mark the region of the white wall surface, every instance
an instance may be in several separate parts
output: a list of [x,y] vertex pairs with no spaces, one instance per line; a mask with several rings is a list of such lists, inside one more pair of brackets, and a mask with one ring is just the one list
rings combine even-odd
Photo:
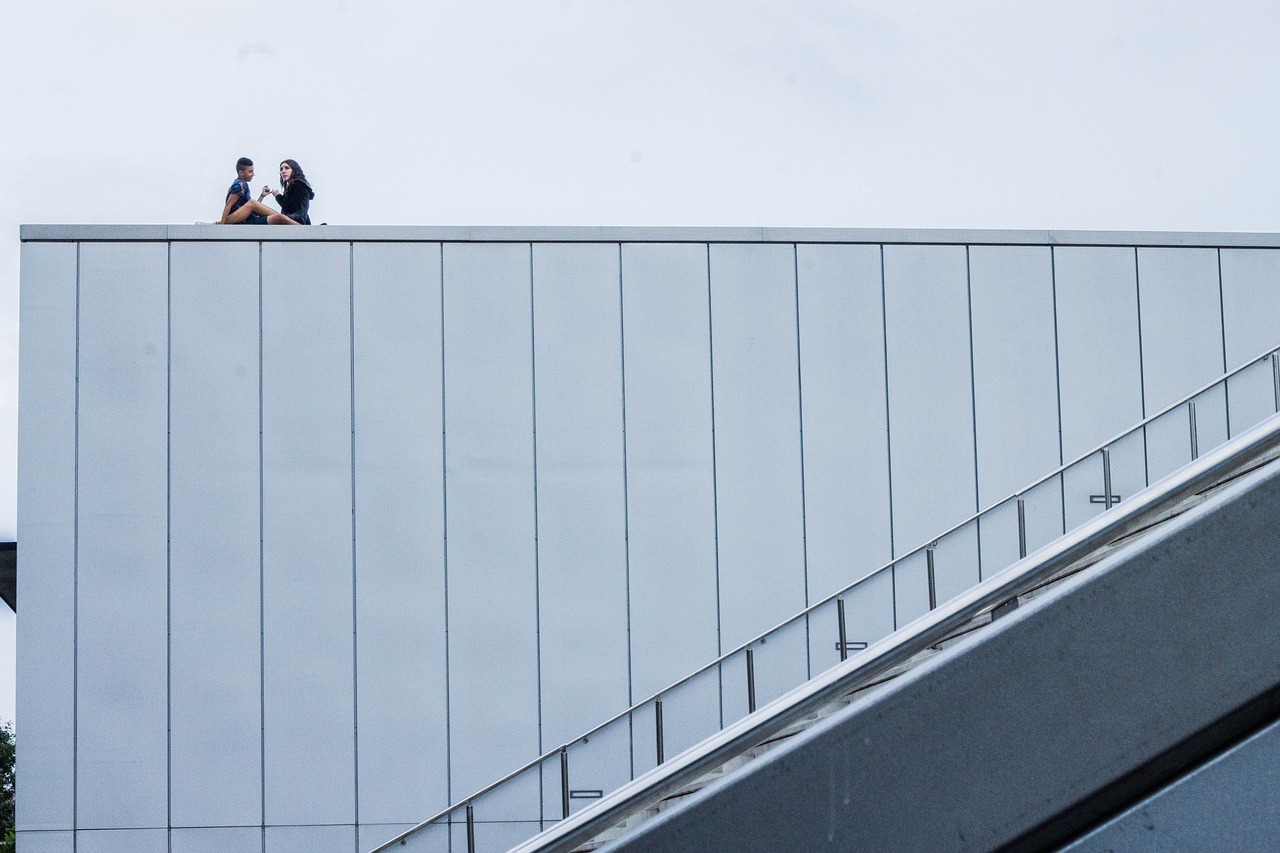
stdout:
[[[19,639],[20,826],[33,846],[61,831],[132,830],[142,845],[169,828],[175,849],[201,850],[238,838],[270,850],[310,843],[368,846],[481,787],[936,534],[1279,340],[1280,328],[1258,318],[1280,305],[1280,249],[904,240],[728,240],[672,229],[652,239],[400,239],[384,229],[366,239],[232,240],[29,240],[24,249],[19,531],[23,617]],[[928,608],[923,566],[912,563],[849,596],[850,641],[874,641]],[[1006,517],[938,548],[939,601],[1017,557]],[[668,756],[742,708],[741,672],[725,670],[725,692],[675,697],[667,709]],[[830,661],[835,626],[815,625],[761,657],[760,698]],[[653,760],[650,740],[600,738],[574,767],[573,789],[611,789]],[[513,833],[560,816],[558,777],[516,786],[487,814],[530,823],[483,830]],[[1127,494],[1185,449],[1156,431],[1115,451],[1116,491]],[[1096,477],[1069,481],[1032,520],[1040,539],[1098,511]],[[1205,404],[1204,430],[1226,432],[1226,399]]]

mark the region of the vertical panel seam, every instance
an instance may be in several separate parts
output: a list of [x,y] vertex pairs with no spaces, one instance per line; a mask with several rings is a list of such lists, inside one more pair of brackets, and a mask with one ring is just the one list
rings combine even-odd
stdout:
[[262,848],[266,850],[266,780],[265,741],[265,548],[264,433],[264,397],[263,392],[264,356],[263,243],[258,242],[258,411],[259,491],[259,628],[260,723],[260,772],[261,824]]
[[[713,507],[713,530],[715,566],[717,657],[723,654],[720,571],[718,479],[718,466],[716,442],[714,331],[712,304],[711,246],[708,242],[705,246],[706,255],[709,376],[709,391],[710,395]],[[717,667],[719,718],[719,727],[724,727],[723,667]]]
[[445,693],[445,766],[446,802],[452,803],[452,752],[450,667],[448,537],[447,420],[445,321],[444,262],[444,245],[442,241],[439,245],[439,283],[440,293],[439,304],[441,408],[440,413],[442,520],[442,554],[444,613],[444,671]]
[[[529,308],[531,404],[532,426],[532,460],[534,547],[535,658],[538,754],[544,753],[543,736],[543,700],[541,636],[540,544],[539,539],[537,435],[537,381],[534,247],[532,241],[528,246],[529,268]],[[543,771],[539,771],[539,804],[540,826],[544,797]]]
[[[622,445],[624,577],[626,637],[627,649],[627,707],[634,705],[634,680],[629,529],[629,494],[626,387],[626,349],[623,268],[623,244],[618,243],[618,296],[620,375]],[[629,777],[635,779],[635,767],[634,718],[628,714],[628,726],[630,733],[628,744],[630,768]]]
[[[805,461],[803,383],[798,262],[798,245],[792,242],[793,260],[793,290],[795,325],[798,436],[799,434],[802,555],[804,605],[807,609],[810,602],[807,530],[807,513]],[[806,676],[812,678],[812,645],[810,619],[805,616],[805,640]]]
[[[1053,314],[1054,337],[1055,374],[1058,428],[1059,466],[1064,463],[1063,409],[1062,402],[1061,360],[1057,289],[1056,284],[1056,247],[1050,245],[1051,279],[1051,287]],[[1066,533],[1066,516],[1065,475],[1058,475],[1061,509],[1062,533]]]
[[[1135,295],[1138,336],[1139,371],[1140,387],[1141,417],[1145,420],[1147,412],[1145,392],[1145,359],[1142,326],[1140,256],[1139,247],[1135,246],[1134,251]],[[1147,431],[1145,426],[1142,431],[1143,445],[1144,484],[1150,485],[1148,452]]]
[[[973,440],[974,504],[974,512],[981,510],[981,501],[979,483],[978,449],[978,429],[976,411],[976,376],[972,295],[971,246],[965,245],[966,276],[966,290],[971,396],[971,424]],[[982,526],[980,522],[974,525],[977,547],[976,555],[979,583],[983,579],[982,556]]]
[[[1222,269],[1222,248],[1216,248],[1217,276],[1219,304],[1220,337],[1222,348],[1222,370],[1224,374],[1228,371],[1227,358],[1224,293]],[[1229,441],[1232,435],[1230,411],[1230,381],[1223,382],[1224,408],[1227,438]]]
[[358,667],[358,586],[357,561],[356,472],[356,414],[354,296],[354,241],[348,244],[348,275],[349,295],[348,299],[350,380],[349,415],[350,421],[351,535],[352,587],[352,678],[353,688],[352,699],[353,721],[353,785],[354,853],[359,853],[359,706]]
[[78,610],[79,508],[80,420],[80,353],[81,251],[82,243],[76,242],[75,295],[75,359],[73,465],[73,518],[72,617],[72,681],[72,788],[71,795],[72,817],[72,849],[74,853],[78,844],[78,759],[79,755],[78,706],[79,691],[78,686],[78,631],[79,625]]
[[166,494],[166,681],[166,841],[168,850],[172,853],[172,805],[173,795],[172,772],[172,562],[171,556],[172,522],[171,504],[172,498],[172,263],[172,242],[166,242]]
[[885,246],[879,245],[882,321],[882,340],[885,392],[886,456],[890,555],[893,562],[890,569],[893,630],[897,630],[898,626],[896,591],[896,547],[894,529],[892,442],[890,407],[889,363],[887,321],[887,292],[885,262]]

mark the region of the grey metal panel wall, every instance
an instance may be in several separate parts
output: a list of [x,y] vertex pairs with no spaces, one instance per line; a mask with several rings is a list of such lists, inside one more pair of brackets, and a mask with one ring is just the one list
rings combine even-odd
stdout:
[[168,353],[167,246],[163,244],[101,244],[80,247],[79,399],[77,614],[77,828],[165,827],[168,819],[167,690],[167,359]]
[[439,244],[356,244],[353,259],[357,668],[357,718],[359,737],[359,814],[362,822],[414,821],[448,804],[448,780],[445,591],[441,277]]
[[[1280,306],[1280,257],[1271,249],[1223,249],[1220,310],[1213,250],[1000,246],[722,244],[265,242],[259,317],[257,242],[174,242],[166,272],[165,243],[81,246],[80,557],[81,731],[73,727],[76,410],[76,245],[24,245],[21,511],[24,614],[20,645],[24,830],[71,828],[72,742],[80,738],[81,827],[260,824],[264,749],[267,823],[405,823],[477,788],[851,580],[902,552],[1057,463],[1057,372],[1067,457],[1137,421],[1147,404],[1191,388],[1180,359],[1232,365],[1271,344],[1268,319]],[[923,557],[864,585],[848,597],[849,640],[874,640],[928,606]],[[835,658],[829,616],[756,652],[758,702]],[[638,716],[629,739],[596,738],[573,754],[571,787],[610,787],[620,772],[653,764],[653,717]],[[1034,497],[1032,544],[1100,509],[1101,463]],[[715,676],[666,697],[666,755],[706,734],[722,712]],[[1154,434],[1113,449],[1114,491],[1126,495],[1190,450],[1160,455]],[[971,533],[938,543],[939,601],[976,579],[978,539]],[[135,756],[140,738],[147,768],[122,811],[114,781],[85,763],[100,746]],[[558,817],[558,773],[548,773],[542,809],[536,781],[481,816]],[[982,558],[1001,568],[1017,544],[1010,512],[983,528]],[[1232,383],[1232,409],[1271,405],[1269,364]],[[738,664],[722,672],[725,713],[745,711],[745,671]],[[259,484],[258,326],[263,334],[263,479]],[[112,744],[98,736],[124,715],[145,721]],[[1201,431],[1225,430],[1216,397],[1201,409]],[[136,640],[127,656],[99,639],[123,626]],[[171,675],[172,741],[164,754],[166,668]],[[104,688],[119,676],[147,682],[126,696]],[[140,527],[108,517],[121,507],[144,517]],[[171,763],[173,805],[165,805],[165,758]],[[524,832],[512,823],[482,833]]]
[[[17,667],[17,721],[22,730],[23,746],[18,759],[17,826],[20,831],[70,829],[74,826],[75,663],[74,658],[76,456],[77,246],[73,244],[23,244],[21,257],[23,281],[20,294],[21,350],[19,373],[18,535],[22,545],[22,570],[18,576],[24,617],[18,622]],[[55,849],[50,835],[22,833],[28,850]]]
[[[1146,413],[1154,413],[1226,371],[1217,251],[1213,249],[1165,249],[1139,248],[1138,267],[1142,338],[1143,383]],[[1153,423],[1147,430],[1147,476],[1151,482],[1191,460],[1191,450],[1187,418],[1178,414]],[[1196,401],[1199,436],[1210,445],[1225,438],[1225,399],[1219,394]]]
[[801,246],[797,248],[798,321],[800,332],[800,385],[802,394],[804,453],[805,528],[810,599],[821,598],[841,588],[866,571],[890,560],[889,478],[882,278],[879,246]]
[[258,825],[262,823],[259,410],[259,253],[256,244],[176,244],[171,247],[170,502],[170,724],[171,820],[178,826]]
[[[805,539],[810,602],[827,596],[892,558],[881,252],[879,246],[797,246],[797,286],[801,407],[804,448]],[[846,597],[846,613],[852,642],[868,642],[893,631],[892,579],[887,575]],[[812,629],[809,653],[814,673],[839,661],[832,624]]]
[[168,853],[247,853],[261,852],[263,848],[263,830],[258,826],[251,827],[229,827],[185,829],[175,828],[170,831],[170,845]]
[[[896,555],[925,544],[930,537],[967,517],[977,509],[967,250],[963,247],[928,247],[888,246],[884,248],[885,311],[894,542]],[[977,538],[971,531],[946,541],[937,555],[937,600],[941,603],[978,579]],[[926,563],[922,556],[897,568],[894,575],[898,625],[925,612],[929,603]]]
[[265,833],[264,853],[298,853],[298,851],[333,851],[354,850],[356,841],[354,826],[307,826],[267,826]]
[[[707,249],[706,245],[622,245],[623,348],[625,365],[630,619],[633,697],[648,696],[717,656],[719,634],[711,391]],[[671,749],[687,747],[709,733],[720,720],[715,685],[710,683],[674,699],[666,730]],[[652,750],[636,748],[644,762]]]
[[355,822],[354,761],[351,371],[349,245],[263,245],[263,543],[265,820],[269,825]]
[[1005,497],[1062,462],[1058,436],[1058,391],[1052,255],[1048,247],[975,247],[969,250],[973,333],[974,400],[979,504],[984,506]]
[[898,554],[922,544],[930,536],[971,514],[976,507],[973,437],[973,413],[966,248],[962,247],[923,247],[889,246],[884,248],[885,316],[887,335],[888,403],[892,469],[894,545]]
[[[1068,461],[1142,419],[1144,415],[1135,250],[1128,248],[1088,248],[1054,248],[1058,330],[1063,454]],[[1102,464],[1096,460],[1086,469],[1067,477],[1064,486],[1066,523],[1070,528],[1103,510],[1103,504],[1089,501],[1102,493]],[[1112,454],[1112,470],[1116,494],[1126,495],[1145,485],[1145,447],[1139,436]]]
[[168,834],[167,829],[135,830],[112,830],[80,831],[76,833],[75,846],[76,853],[169,853]]
[[[1047,247],[971,247],[970,252],[970,280],[973,338],[974,402],[979,504],[982,508],[1004,498],[1061,464],[1058,375],[1052,250]],[[996,572],[1019,559],[1018,521],[1016,503],[982,520],[981,545],[984,573]],[[1063,532],[1061,490],[1056,484],[1024,497],[1029,551]]]
[[616,245],[536,245],[533,256],[539,580],[544,742],[562,742],[626,705],[628,698],[627,577],[621,369],[619,256]]
[[1060,357],[1064,456],[1069,459],[1143,418],[1143,405],[1135,256],[1131,248],[1055,248],[1054,253]]
[[1217,251],[1212,249],[1169,249],[1139,248],[1137,258],[1141,306],[1143,385],[1146,412],[1154,412],[1225,372],[1222,319]]
[[1222,307],[1224,327],[1224,343],[1228,367],[1233,367],[1277,344],[1276,318],[1280,316],[1280,251],[1264,249],[1221,249]]
[[74,831],[27,831],[19,830],[16,835],[17,848],[24,853],[63,853],[74,848]]
[[[486,246],[445,245],[444,254],[445,407],[450,700],[451,794],[456,800],[539,754],[539,723],[533,419],[530,246],[511,244]],[[517,794],[519,814],[537,817],[537,786]]]
[[[1228,366],[1234,367],[1280,343],[1280,332],[1275,319],[1280,316],[1280,251],[1261,249],[1233,249],[1220,251],[1224,347]],[[1229,386],[1230,413],[1233,432],[1241,425],[1256,423],[1274,404],[1272,364],[1265,363],[1232,380]]]
[[[794,246],[711,246],[710,267],[717,518],[722,645],[729,649],[803,607],[807,600],[804,553],[803,505],[799,411]],[[806,638],[799,637],[790,653],[773,656],[781,672],[804,674],[807,665]],[[729,688],[733,698],[745,697],[745,674],[731,674],[726,678],[743,683],[743,689]]]
[[[537,525],[542,716],[542,739],[547,747],[567,740],[629,705],[629,653],[627,623],[627,574],[619,254],[618,246],[545,244],[533,247],[533,287],[535,426],[537,462]],[[571,769],[571,789],[610,789],[628,781],[630,744],[604,735],[579,750]],[[554,785],[554,815],[559,816],[560,788]]]

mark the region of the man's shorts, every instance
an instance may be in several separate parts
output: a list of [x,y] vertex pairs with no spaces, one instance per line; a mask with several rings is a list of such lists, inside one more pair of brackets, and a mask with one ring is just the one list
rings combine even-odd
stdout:
[[246,218],[242,224],[263,225],[268,224],[268,219],[266,216],[259,214],[252,214]]

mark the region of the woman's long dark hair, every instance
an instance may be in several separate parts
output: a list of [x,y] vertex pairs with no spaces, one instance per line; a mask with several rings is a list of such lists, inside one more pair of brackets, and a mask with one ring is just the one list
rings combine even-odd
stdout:
[[[310,186],[301,167],[296,160],[290,159],[281,160],[281,165],[288,164],[292,171],[292,176],[289,185],[299,181],[310,189]],[[283,192],[288,190],[288,184],[281,188]],[[314,197],[313,189],[310,196]]]
[[[293,169],[293,177],[288,179],[290,184],[296,181],[300,181],[310,187],[311,183],[307,181],[307,175],[302,173],[302,169],[296,160],[280,160],[280,165],[289,164],[289,168]],[[284,184],[283,190],[288,190],[288,184]]]

